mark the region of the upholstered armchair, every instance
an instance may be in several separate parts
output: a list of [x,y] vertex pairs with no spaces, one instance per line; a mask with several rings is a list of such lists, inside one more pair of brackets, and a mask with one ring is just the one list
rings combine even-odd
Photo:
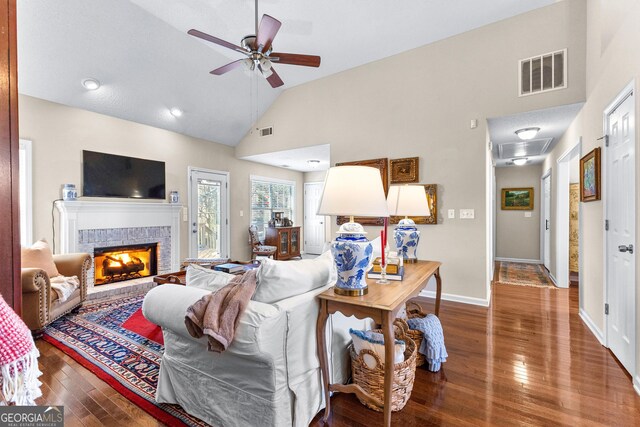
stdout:
[[21,273],[22,281],[23,319],[26,324],[36,335],[40,333],[42,329],[54,320],[80,306],[87,296],[87,283],[86,276],[91,263],[91,256],[86,253],[75,253],[71,254],[53,255],[53,260],[59,273],[64,276],[78,276],[79,286],[64,302],[60,301],[57,293],[51,287],[50,278],[45,270],[38,268],[23,268]]

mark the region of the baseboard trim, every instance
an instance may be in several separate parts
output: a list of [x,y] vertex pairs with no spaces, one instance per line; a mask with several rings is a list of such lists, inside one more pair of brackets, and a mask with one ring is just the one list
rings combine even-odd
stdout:
[[556,287],[558,287],[557,282],[555,278],[551,273],[552,272],[548,272],[548,275],[551,280]]
[[634,379],[633,383],[633,387],[637,394],[640,395],[640,376],[636,376]]
[[589,329],[600,343],[600,344],[604,346],[604,336],[602,332],[595,324],[588,314],[581,308],[579,311],[579,315],[582,320]]
[[508,262],[520,263],[535,264],[542,264],[541,260],[528,259],[510,258],[501,257],[497,257],[496,256],[495,261]]
[[[490,294],[488,299],[477,298],[473,297],[462,296],[460,295],[443,293],[441,296],[441,300],[456,302],[487,307],[490,305]],[[418,296],[430,298],[435,298],[437,292],[433,291],[423,290]]]

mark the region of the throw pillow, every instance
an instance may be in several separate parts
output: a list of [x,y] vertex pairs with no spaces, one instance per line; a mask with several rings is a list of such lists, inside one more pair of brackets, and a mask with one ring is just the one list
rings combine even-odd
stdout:
[[[360,350],[367,349],[374,351],[380,359],[382,363],[385,363],[385,355],[384,336],[382,333],[374,332],[370,330],[366,331],[349,329],[349,332],[353,341],[354,349],[356,354],[360,354]],[[394,352],[394,363],[400,363],[404,361],[404,354],[406,345],[404,341],[395,339]],[[376,368],[377,363],[374,357],[368,354],[364,354],[363,359],[368,368],[372,369]]]
[[21,264],[22,268],[38,268],[44,270],[50,278],[60,275],[53,259],[53,255],[50,247],[45,239],[41,239],[28,248],[22,247],[21,250]]
[[262,260],[257,273],[257,289],[252,299],[261,302],[271,304],[281,300],[305,293],[317,288],[332,284],[338,279],[332,255],[329,251],[314,259],[295,261],[280,261],[269,259]]
[[186,270],[186,286],[207,290],[214,292],[226,286],[235,276],[231,274],[210,269],[194,264],[190,264]]

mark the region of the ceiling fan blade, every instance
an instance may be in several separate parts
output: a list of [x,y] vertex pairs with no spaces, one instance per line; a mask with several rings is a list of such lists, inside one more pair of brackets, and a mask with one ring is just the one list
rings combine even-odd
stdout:
[[[266,14],[264,14],[260,22],[256,39],[256,44],[255,49],[261,52],[267,52],[271,47],[272,42],[275,37],[281,26],[281,22],[270,16]],[[263,47],[262,49],[258,48],[262,45]]]
[[224,47],[247,54],[247,51],[241,47],[228,42],[218,38],[194,29],[190,29],[187,33],[191,35]]
[[243,61],[247,60],[246,58],[234,61],[216,69],[211,71],[210,74],[217,75],[221,75],[226,73],[237,68],[241,67],[243,63]]
[[273,52],[269,56],[269,60],[276,63],[281,64],[285,64],[302,66],[315,67],[320,67],[321,57],[312,55],[308,55]]
[[276,72],[273,66],[270,70],[272,74],[268,77],[266,79],[272,87],[272,88],[276,88],[282,86],[284,83]]

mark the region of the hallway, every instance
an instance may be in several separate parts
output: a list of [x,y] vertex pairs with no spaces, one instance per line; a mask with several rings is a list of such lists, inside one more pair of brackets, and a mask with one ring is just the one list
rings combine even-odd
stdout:
[[[640,398],[633,389],[631,379],[606,349],[600,345],[578,316],[578,288],[554,289],[496,284],[493,288],[491,308],[486,308],[444,301],[441,308],[441,316],[449,358],[439,373],[431,373],[419,367],[411,399],[403,411],[393,414],[393,424],[405,426],[454,425],[491,425],[495,426],[516,425],[622,425],[627,426],[640,425]],[[332,415],[329,421],[330,426],[373,426],[382,423],[382,415],[364,408],[353,395],[337,394],[332,399]],[[312,425],[321,426],[318,415]],[[432,310],[431,304],[425,300],[424,307]]]

